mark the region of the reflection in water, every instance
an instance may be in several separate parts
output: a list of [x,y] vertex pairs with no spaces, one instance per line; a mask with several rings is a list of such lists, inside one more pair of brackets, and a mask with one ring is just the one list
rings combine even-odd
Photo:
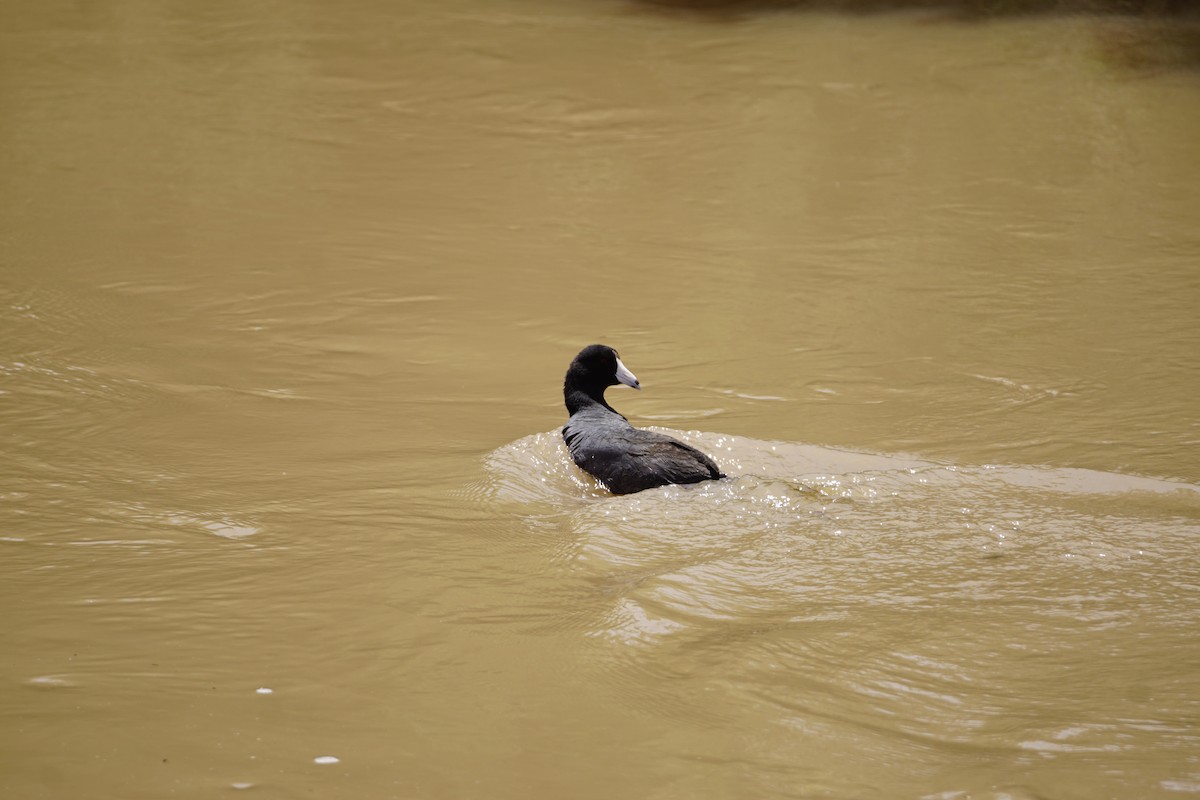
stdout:
[[[488,798],[1012,798],[1175,797],[1200,787],[1197,521],[1200,261],[1199,87],[1153,26],[1187,30],[1187,20],[1004,14],[974,25],[918,14],[744,13],[731,25],[690,14],[631,13],[627,0],[323,4],[42,4],[0,3],[0,639],[0,797],[188,797],[249,788],[270,796]],[[562,424],[561,367],[583,344],[600,339],[634,352],[645,390],[618,404],[634,423],[725,432],[679,434],[715,454],[731,479],[612,498],[572,466],[553,427]],[[1104,37],[1151,40],[1150,59],[1113,56]]]

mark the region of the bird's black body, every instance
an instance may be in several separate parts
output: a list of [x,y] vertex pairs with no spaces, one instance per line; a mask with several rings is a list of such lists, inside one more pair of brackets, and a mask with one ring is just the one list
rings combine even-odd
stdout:
[[715,463],[702,452],[669,436],[635,428],[604,400],[606,387],[622,383],[640,389],[638,381],[624,366],[613,349],[603,345],[590,345],[577,355],[567,372],[564,383],[564,398],[570,418],[563,429],[563,435],[574,462],[581,468],[600,480],[614,494],[628,494],[667,484],[686,484],[724,477]]

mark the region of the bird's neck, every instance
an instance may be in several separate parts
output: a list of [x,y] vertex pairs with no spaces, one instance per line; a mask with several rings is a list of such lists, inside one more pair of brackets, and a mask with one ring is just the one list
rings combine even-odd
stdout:
[[580,411],[593,406],[600,406],[612,412],[617,413],[604,399],[604,388],[588,391],[567,383],[564,387],[564,399],[569,415],[573,415]]

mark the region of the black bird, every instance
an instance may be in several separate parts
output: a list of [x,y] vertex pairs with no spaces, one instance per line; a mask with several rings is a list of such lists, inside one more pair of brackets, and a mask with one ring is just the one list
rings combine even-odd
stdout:
[[578,466],[598,479],[614,494],[628,494],[667,484],[686,484],[724,477],[713,460],[700,451],[669,436],[635,428],[604,400],[604,391],[610,386],[621,384],[640,390],[639,380],[622,364],[615,349],[594,343],[583,349],[571,363],[564,380],[564,399],[570,417],[563,429],[563,435],[573,460]]

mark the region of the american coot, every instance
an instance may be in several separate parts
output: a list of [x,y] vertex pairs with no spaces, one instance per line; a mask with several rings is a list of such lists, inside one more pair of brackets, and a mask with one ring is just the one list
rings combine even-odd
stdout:
[[634,428],[604,400],[604,393],[607,387],[620,383],[636,389],[641,388],[638,380],[621,362],[616,351],[605,345],[593,344],[583,349],[571,363],[564,380],[564,398],[570,418],[563,429],[563,435],[575,464],[601,481],[615,494],[627,494],[667,484],[686,484],[724,477],[712,459],[696,449],[666,435]]

